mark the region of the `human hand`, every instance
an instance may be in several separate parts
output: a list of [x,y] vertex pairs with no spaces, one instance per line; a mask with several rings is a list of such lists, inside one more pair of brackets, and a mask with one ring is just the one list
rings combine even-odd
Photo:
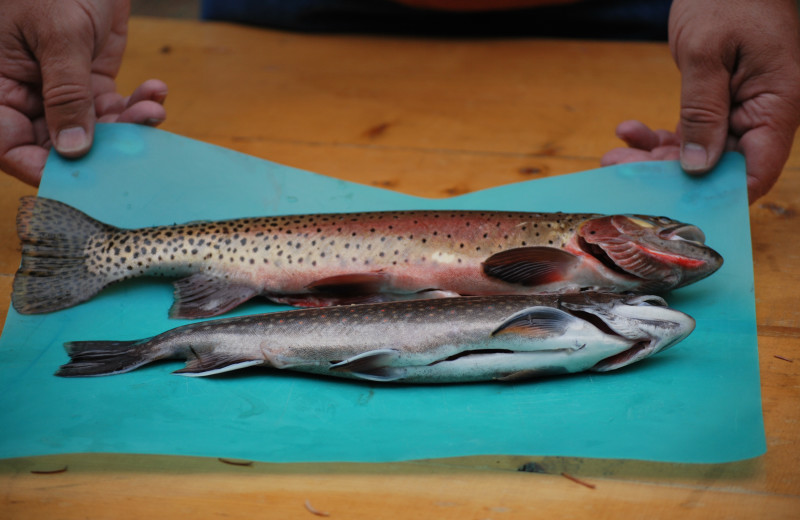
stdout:
[[167,86],[159,80],[144,81],[128,98],[116,93],[115,78],[120,66],[126,41],[129,10],[129,0],[0,0],[0,100],[0,169],[32,185],[38,186],[51,144],[64,157],[80,157],[88,151],[92,144],[95,122],[127,122],[156,125],[163,121],[166,114],[163,103],[167,93]]
[[713,168],[725,150],[737,150],[745,156],[749,197],[751,203],[766,193],[778,179],[790,153],[795,132],[800,124],[800,26],[797,3],[792,0],[708,0],[701,2],[690,0],[675,0],[670,11],[669,37],[672,54],[681,72],[681,99],[680,120],[677,131],[652,130],[638,121],[627,121],[618,125],[617,134],[630,148],[620,148],[607,152],[601,161],[604,165],[643,160],[679,159],[686,173],[702,174]]

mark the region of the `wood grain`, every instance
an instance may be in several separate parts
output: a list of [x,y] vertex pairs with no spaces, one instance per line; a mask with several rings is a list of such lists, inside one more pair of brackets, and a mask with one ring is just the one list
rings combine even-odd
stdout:
[[[620,120],[637,117],[656,127],[673,127],[677,113],[678,75],[664,44],[513,39],[467,40],[304,35],[219,24],[133,18],[126,60],[118,82],[125,93],[149,77],[162,77],[170,86],[166,130],[282,163],[349,180],[429,197],[443,197],[503,184],[597,167],[602,153],[618,144],[613,129]],[[758,459],[718,465],[689,465],[550,457],[474,457],[387,464],[263,464],[236,467],[213,459],[136,455],[67,455],[0,460],[0,518],[171,518],[180,517],[313,518],[305,502],[335,518],[439,518],[443,519],[572,518],[797,518],[800,513],[800,312],[797,295],[800,284],[800,146],[796,146],[777,188],[750,209],[763,402],[769,452]],[[6,176],[0,176],[0,308],[8,309],[13,273],[20,259],[13,225],[17,198],[35,191]],[[560,475],[565,473],[596,486],[591,490]],[[516,471],[523,466],[538,472]]]

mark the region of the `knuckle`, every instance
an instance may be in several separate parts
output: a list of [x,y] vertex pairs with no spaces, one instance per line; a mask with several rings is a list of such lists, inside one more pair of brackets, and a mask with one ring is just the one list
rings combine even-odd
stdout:
[[702,106],[700,105],[683,105],[680,110],[680,118],[683,123],[696,126],[714,126],[725,122],[728,118],[727,107],[718,107],[711,105]]
[[46,110],[74,111],[76,113],[84,111],[92,105],[91,94],[84,85],[72,83],[59,83],[43,90],[44,106]]

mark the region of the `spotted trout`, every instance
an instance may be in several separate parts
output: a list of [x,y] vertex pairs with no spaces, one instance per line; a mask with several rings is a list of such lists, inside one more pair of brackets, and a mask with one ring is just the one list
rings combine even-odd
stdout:
[[71,360],[57,371],[56,376],[75,377],[120,374],[159,360],[182,359],[187,363],[174,373],[190,376],[207,376],[255,365],[315,374],[384,382],[425,383],[449,383],[490,380],[511,381],[587,371],[609,371],[624,367],[673,346],[691,333],[696,323],[690,316],[668,307],[658,296],[583,293],[566,295],[486,296],[405,301],[295,310],[214,320],[184,325],[148,339],[133,341],[81,341],[64,344]]
[[694,283],[714,272],[722,263],[722,257],[704,244],[704,234],[696,227],[666,218],[649,216],[483,211],[407,211],[271,216],[132,229],[123,229],[102,223],[59,201],[35,197],[22,198],[16,224],[22,244],[22,261],[13,283],[13,307],[22,314],[44,313],[67,308],[89,299],[111,283],[139,276],[176,276],[171,318],[215,317],[260,294],[276,302],[305,307],[464,295],[569,293],[584,291],[659,293]]

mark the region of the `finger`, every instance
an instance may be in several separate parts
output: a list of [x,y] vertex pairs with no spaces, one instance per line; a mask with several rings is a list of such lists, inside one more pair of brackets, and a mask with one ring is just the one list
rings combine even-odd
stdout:
[[640,162],[653,160],[650,152],[633,148],[624,148],[620,147],[611,150],[603,155],[600,162],[602,166],[608,166],[632,162]]
[[[141,84],[129,97],[125,98],[115,92],[109,92],[98,95],[95,99],[95,109],[98,119],[103,122],[110,121],[115,121],[118,116],[127,109],[143,101],[148,101],[163,105],[167,95],[167,89],[166,84],[159,80],[148,80]],[[163,115],[159,118],[163,121]]]
[[86,153],[91,145],[95,117],[91,84],[92,37],[94,33],[90,23],[84,22],[83,18],[76,18],[62,24],[48,34],[48,38],[41,39],[34,51],[40,63],[42,76],[42,93],[45,116],[52,141],[58,152],[67,157],[77,157]]
[[95,97],[94,102],[96,117],[101,121],[108,116],[113,116],[115,117],[125,109],[126,105],[126,100],[119,94],[115,92],[109,92]]
[[671,146],[680,147],[680,140],[677,134],[668,130],[663,129],[659,129],[655,131],[659,141],[659,146]]
[[639,162],[663,160],[676,160],[680,158],[679,146],[660,146],[647,151],[630,148],[617,148],[606,153],[601,159],[601,165],[605,165],[619,164],[633,162]]
[[28,117],[21,113],[8,107],[0,106],[0,169],[30,185],[38,186],[48,154],[47,150],[37,144],[35,126]]
[[156,101],[142,101],[126,109],[112,120],[122,123],[129,123],[144,124],[150,126],[156,126],[165,120],[166,114],[165,108]]
[[682,74],[680,120],[681,151],[680,158],[682,167],[687,173],[698,174],[707,172],[717,163],[723,151],[728,133],[728,121],[730,106],[730,76],[723,64],[704,55],[690,55],[684,58],[678,54],[677,58]]
[[131,106],[141,101],[153,101],[159,104],[163,104],[165,102],[168,92],[167,86],[163,81],[156,79],[151,79],[144,82],[136,88],[127,101],[128,106]]
[[793,131],[787,134],[776,132],[771,127],[763,126],[754,129],[748,132],[739,139],[737,148],[746,158],[747,181],[749,201],[751,204],[769,191],[778,179],[789,156],[793,139]]
[[31,118],[37,117],[42,111],[42,105],[40,97],[30,84],[23,83],[8,78],[0,77],[0,105],[7,106],[12,108]]
[[634,120],[621,122],[617,127],[616,132],[617,137],[624,141],[629,147],[645,150],[650,150],[659,145],[659,138],[657,134],[642,122]]

